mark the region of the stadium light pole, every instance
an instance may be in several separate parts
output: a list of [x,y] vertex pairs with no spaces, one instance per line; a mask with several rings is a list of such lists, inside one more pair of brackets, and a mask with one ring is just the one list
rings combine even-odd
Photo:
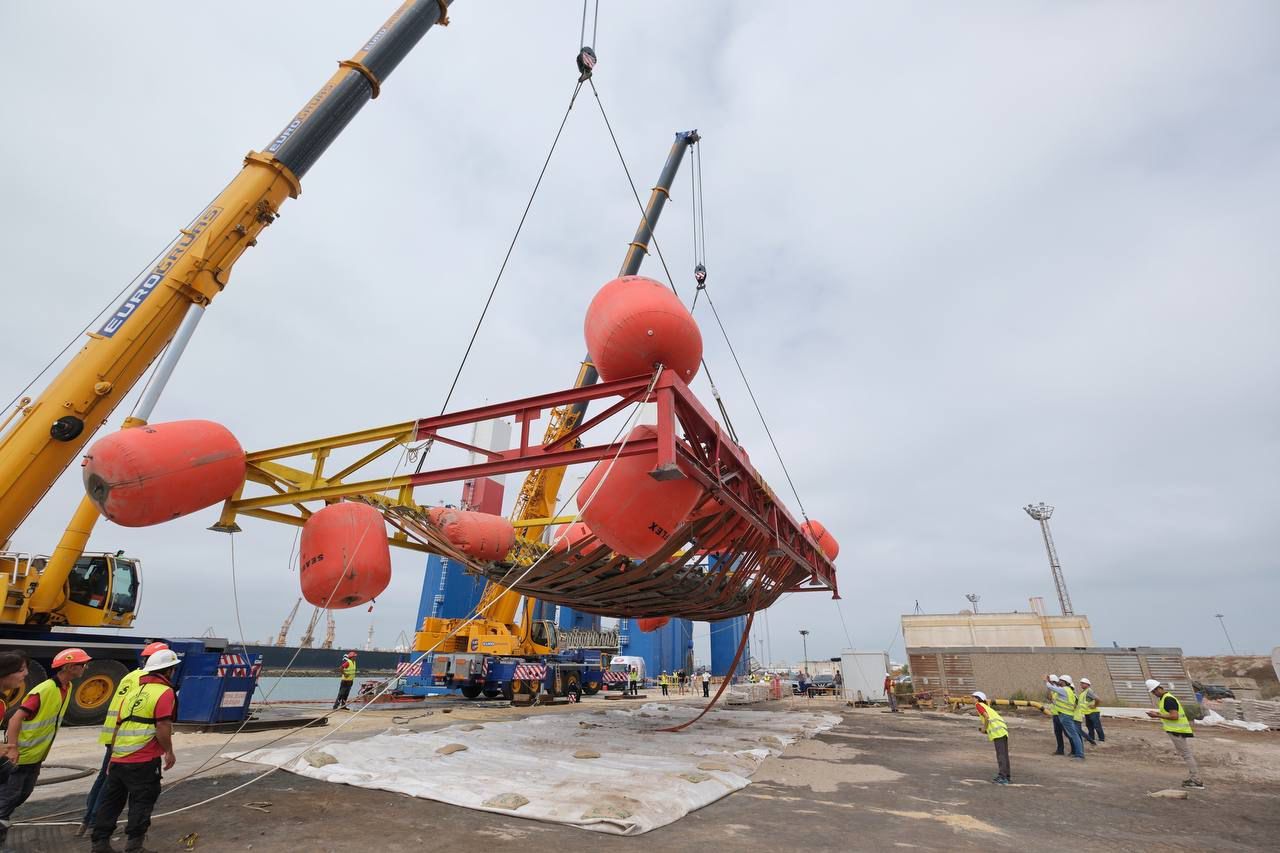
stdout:
[[1224,614],[1219,613],[1214,615],[1220,622],[1223,631],[1227,639],[1233,655],[1237,654],[1234,645],[1226,628],[1225,627]]
[[807,637],[810,632],[807,630],[801,629],[799,632],[802,637],[802,642],[804,650],[804,657],[803,672],[807,673]]

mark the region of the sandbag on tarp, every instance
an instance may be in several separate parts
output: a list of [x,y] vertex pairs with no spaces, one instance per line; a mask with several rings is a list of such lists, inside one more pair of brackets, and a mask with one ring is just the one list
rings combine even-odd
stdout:
[[244,761],[276,766],[314,779],[406,794],[475,809],[623,835],[638,835],[674,821],[745,786],[760,764],[792,743],[836,726],[841,718],[830,714],[788,712],[712,710],[697,724],[678,734],[655,731],[693,718],[699,709],[679,705],[648,704],[636,709],[585,711],[411,733],[388,732],[361,740],[269,748],[232,756]]

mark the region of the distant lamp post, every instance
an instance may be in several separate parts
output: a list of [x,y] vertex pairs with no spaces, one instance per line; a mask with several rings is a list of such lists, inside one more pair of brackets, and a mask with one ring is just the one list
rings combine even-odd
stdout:
[[971,604],[973,613],[978,613],[978,601],[980,600],[980,596],[976,594],[971,593],[964,596]]
[[1231,640],[1230,636],[1225,627],[1224,614],[1219,613],[1214,616],[1219,620],[1233,655],[1237,654],[1237,653]]
[[804,650],[804,658],[803,671],[807,674],[807,635],[811,632],[802,629],[799,632],[802,637],[802,642]]

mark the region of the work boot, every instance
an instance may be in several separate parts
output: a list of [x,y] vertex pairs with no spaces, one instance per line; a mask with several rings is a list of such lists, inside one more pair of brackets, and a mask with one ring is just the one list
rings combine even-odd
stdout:
[[1182,786],[1186,788],[1191,788],[1202,789],[1205,787],[1203,783],[1197,780],[1188,779],[1183,781]]
[[125,853],[157,853],[154,850],[144,847],[145,836],[133,837],[128,838],[126,845],[124,849]]
[[1065,751],[1055,751],[1050,754],[1060,756],[1065,755]]
[[116,849],[111,846],[110,837],[99,840],[93,840],[91,848],[91,853],[119,853]]

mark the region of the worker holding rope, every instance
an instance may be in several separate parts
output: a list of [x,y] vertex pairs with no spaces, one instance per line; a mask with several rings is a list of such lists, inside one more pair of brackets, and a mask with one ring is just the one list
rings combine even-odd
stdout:
[[56,675],[33,688],[13,715],[8,724],[5,757],[15,766],[0,791],[0,846],[8,834],[11,814],[28,799],[33,791],[44,761],[49,753],[69,704],[71,683],[82,676],[91,657],[81,649],[71,648],[59,652],[51,662]]
[[119,817],[127,803],[129,811],[126,827],[126,853],[145,853],[144,841],[151,822],[151,815],[160,793],[162,770],[170,770],[177,762],[172,743],[172,728],[176,713],[176,697],[170,681],[180,661],[176,653],[168,648],[151,654],[144,666],[136,688],[126,696],[118,709],[107,780],[98,805],[93,827],[91,853],[116,853],[109,843]]
[[170,649],[166,642],[158,641],[149,644],[141,651],[139,667],[123,677],[111,701],[97,741],[104,746],[104,755],[101,767],[86,799],[86,812],[76,836],[84,836],[92,828],[97,808],[108,774],[118,719],[118,712],[127,695],[137,688],[140,680],[145,674],[143,668],[150,657],[160,651]]
[[346,709],[349,696],[357,672],[356,651],[352,650],[347,652],[337,668],[340,673],[340,682],[339,691],[333,705],[335,711],[340,707]]
[[1011,774],[1008,743],[1008,728],[1002,716],[987,704],[987,698],[984,692],[976,691],[971,694],[974,698],[977,712],[982,720],[980,731],[987,735],[995,749],[997,760],[997,775],[992,781],[999,785],[1008,785],[1011,781]]

